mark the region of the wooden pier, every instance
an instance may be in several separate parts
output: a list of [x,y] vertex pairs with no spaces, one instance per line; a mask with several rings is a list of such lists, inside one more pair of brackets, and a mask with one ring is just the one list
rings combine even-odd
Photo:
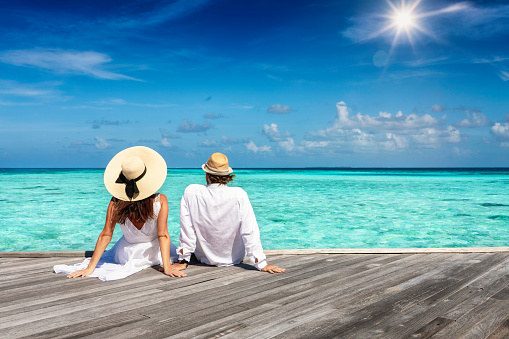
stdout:
[[152,267],[123,280],[105,282],[92,278],[67,279],[65,274],[54,274],[51,267],[56,264],[72,264],[83,260],[84,254],[72,252],[0,253],[0,338],[271,338],[509,338],[509,250],[466,251],[453,249],[444,252],[419,250],[397,251],[393,250],[379,251],[267,251],[269,263],[287,268],[286,273],[272,275],[256,271],[249,265],[219,268],[200,265],[189,266],[187,278],[169,278]]

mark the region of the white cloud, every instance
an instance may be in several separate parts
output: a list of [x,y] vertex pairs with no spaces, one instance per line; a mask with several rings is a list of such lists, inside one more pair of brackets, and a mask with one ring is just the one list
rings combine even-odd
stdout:
[[494,124],[491,129],[491,133],[495,135],[498,139],[509,139],[509,123],[505,122],[507,123],[502,124],[497,122],[497,123]]
[[227,145],[245,143],[249,141],[246,139],[242,139],[230,138],[226,136],[223,135],[221,138],[221,143]]
[[290,137],[290,133],[288,131],[281,133],[278,129],[278,124],[273,123],[269,125],[268,124],[264,124],[262,133],[267,136],[269,140],[273,142],[277,142],[278,146],[283,150],[287,152],[290,152],[296,149],[295,143],[294,139]]
[[337,119],[330,127],[316,131],[310,131],[301,146],[306,150],[311,151],[321,148],[325,152],[376,152],[385,151],[392,152],[415,148],[437,148],[448,143],[459,143],[461,139],[459,130],[452,126],[444,126],[445,118],[440,122],[429,114],[420,115],[414,114],[406,115],[399,111],[395,115],[387,112],[379,112],[378,117],[360,113],[350,116],[350,111],[346,104],[342,101],[337,104]]
[[46,96],[50,95],[54,96],[54,90],[48,89],[37,88],[28,86],[18,85],[12,85],[15,83],[11,81],[8,87],[0,88],[0,94],[6,94],[16,96],[31,97],[35,97]]
[[431,106],[432,113],[433,112],[441,112],[445,111],[445,107],[439,104],[435,104]]
[[255,108],[255,106],[248,105],[232,104],[230,107],[234,109],[243,109],[250,110]]
[[[61,91],[56,88],[56,87],[61,85],[61,82],[46,82],[31,84],[25,84],[10,80],[0,80],[0,96],[13,100],[9,102],[4,102],[4,105],[21,105],[34,104],[51,101],[56,101],[63,102],[71,99],[73,97],[63,96]],[[26,102],[30,100],[32,102]]]
[[279,114],[287,114],[291,112],[291,107],[286,105],[276,104],[272,104],[274,105],[269,105],[267,111],[268,113]]
[[112,145],[108,143],[105,139],[99,137],[95,137],[96,142],[95,143],[95,147],[98,149],[104,149],[111,148],[112,146]]
[[429,114],[425,114],[421,116],[415,114],[405,115],[399,110],[395,115],[387,112],[379,112],[378,116],[371,116],[367,114],[361,114],[360,112],[350,118],[349,114],[349,110],[345,102],[342,101],[336,104],[337,110],[338,121],[332,129],[337,128],[354,128],[352,127],[365,128],[371,130],[381,130],[386,131],[390,130],[397,131],[406,131],[435,126],[439,124],[438,120]]
[[161,128],[160,129],[161,137],[166,138],[176,139],[180,139],[181,137],[180,135],[166,132],[166,130]]
[[270,146],[266,145],[261,146],[257,146],[253,141],[248,141],[250,142],[245,144],[246,149],[251,151],[254,153],[259,153],[257,152],[264,153],[269,153],[272,151]]
[[455,126],[460,127],[472,128],[476,127],[491,126],[492,124],[483,113],[478,112],[474,112],[470,115],[467,111],[469,118],[465,119],[458,123],[454,124]]
[[330,142],[328,141],[313,141],[305,140],[302,142],[302,146],[307,149],[319,148],[323,148],[329,146]]
[[387,139],[383,144],[385,148],[386,149],[392,151],[400,149],[405,149],[409,147],[409,143],[407,139],[403,136],[399,136],[391,133],[387,133],[386,135]]
[[96,120],[92,121],[92,128],[95,129],[99,129],[101,125],[102,126],[117,126],[126,124],[130,124],[130,121],[128,120],[118,121],[120,120],[108,120],[103,119],[99,120]]
[[262,133],[268,137],[270,141],[279,141],[285,139],[290,136],[289,132],[280,133],[278,129],[278,125],[274,123],[270,124],[271,125],[264,124]]
[[293,139],[294,138],[288,138],[287,140],[279,141],[278,144],[284,151],[289,152],[293,151],[295,147],[295,143]]
[[36,49],[34,50],[13,50],[0,53],[0,62],[18,66],[29,67],[34,67],[48,70],[56,73],[69,74],[76,74],[92,76],[96,78],[115,80],[139,80],[128,76],[108,71],[103,69],[104,64],[111,62],[112,60],[108,55],[92,51],[72,51],[45,49]]
[[219,145],[219,143],[214,139],[208,140],[210,139],[206,139],[197,146],[202,147],[218,147]]
[[163,138],[160,143],[160,146],[167,148],[171,148],[172,146],[172,144],[168,142],[167,138]]
[[452,126],[448,126],[446,130],[439,130],[435,128],[425,128],[418,131],[418,133],[412,136],[415,142],[420,145],[424,147],[432,148],[436,148],[440,147],[444,143],[459,143],[461,140],[459,130],[458,130]]
[[223,117],[222,115],[218,115],[214,113],[208,113],[203,116],[206,119],[217,119]]
[[158,108],[171,107],[175,107],[179,105],[173,104],[163,104],[141,103],[132,103],[120,98],[110,98],[99,101],[93,103],[101,106],[122,105],[132,106],[139,107]]
[[504,71],[500,71],[499,77],[504,81],[508,81],[509,79],[509,72]]
[[[509,4],[484,4],[482,5],[468,7],[468,10],[464,12],[463,20],[459,21],[460,26],[456,33],[468,35],[472,39],[482,39],[484,38],[507,33],[507,20],[509,17]],[[495,58],[494,61],[498,61]]]
[[181,123],[177,129],[177,132],[190,133],[195,133],[204,132],[211,128],[213,126],[210,122],[206,122],[200,125],[201,124],[194,123],[186,119],[184,119]]
[[490,59],[482,58],[477,58],[473,60],[473,63],[490,63],[502,62],[508,60],[509,60],[509,58],[507,57],[502,57],[496,56]]

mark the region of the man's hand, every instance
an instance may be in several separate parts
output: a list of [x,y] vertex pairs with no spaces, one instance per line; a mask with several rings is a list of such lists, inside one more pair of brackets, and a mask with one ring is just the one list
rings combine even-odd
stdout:
[[286,269],[282,268],[272,265],[267,264],[264,268],[261,269],[262,272],[267,272],[271,274],[278,273],[282,273],[286,271],[284,270]]
[[171,267],[165,268],[160,268],[159,270],[165,274],[170,276],[173,277],[185,277],[188,275],[183,272],[182,272],[174,267],[174,265],[169,266]]

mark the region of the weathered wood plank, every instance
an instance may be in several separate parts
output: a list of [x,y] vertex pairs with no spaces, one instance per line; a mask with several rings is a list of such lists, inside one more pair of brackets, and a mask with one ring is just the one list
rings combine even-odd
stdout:
[[[262,313],[261,313],[254,319],[249,322],[249,326],[235,334],[240,337],[245,337],[261,335],[269,328],[279,324],[283,321],[287,321],[291,322],[293,318],[306,314],[316,309],[321,309],[327,306],[328,300],[334,300],[334,295],[337,293],[343,296],[348,295],[349,288],[355,285],[355,281],[346,283],[345,280],[351,280],[348,275],[334,282],[322,286],[323,290],[316,292],[316,289],[309,289],[298,294],[273,300],[273,302],[262,305],[251,310],[255,310],[269,305],[274,306]],[[182,333],[190,338],[204,333],[213,327],[224,326],[225,322],[235,322],[238,318],[242,319],[242,313],[236,317],[232,317],[224,319],[208,324],[196,327]],[[292,290],[295,288],[290,285],[287,287]],[[300,323],[296,322],[292,326],[296,326]]]
[[439,317],[434,319],[430,322],[415,332],[411,335],[411,338],[428,338],[430,337],[444,328],[452,322],[453,322],[453,320]]
[[[232,290],[235,286],[230,285],[222,291],[215,290],[213,295],[206,299],[193,300],[194,295],[186,296],[180,304],[179,311],[183,314],[169,314],[169,318],[160,320],[163,322],[173,323],[173,330],[181,332],[188,328],[194,333],[183,333],[184,336],[193,337],[197,335],[196,329],[201,327],[204,316],[215,317],[215,312],[216,308],[233,308],[240,305],[246,307],[241,301],[254,300],[258,297],[259,293],[277,293],[276,297],[270,298],[280,300],[279,292],[287,290],[291,291],[295,289],[291,284],[284,284],[280,286],[281,291],[277,292],[277,288],[271,287],[267,285],[263,286],[259,286],[257,291],[250,291],[249,295],[245,296],[247,289],[240,283],[237,287],[239,292],[245,294],[239,299],[239,294]],[[235,323],[240,319],[242,320],[250,316],[247,314],[255,315],[259,313],[264,313],[268,309],[280,306],[277,301],[274,303],[263,304],[258,307],[248,308],[243,312],[235,312],[228,318],[219,317],[217,321],[224,324],[222,325],[213,322],[212,329],[216,329],[222,326],[228,326],[229,323]],[[157,317],[157,307],[153,309],[145,310],[138,309],[137,311],[150,314],[154,317]],[[365,265],[367,262],[359,261],[357,257],[353,257],[357,265]],[[189,319],[185,314],[192,314],[196,318]],[[283,278],[287,274],[272,277],[274,278]],[[328,273],[341,274],[341,271],[333,271]],[[157,327],[151,334],[157,336]],[[295,279],[294,284],[300,284],[299,279]],[[190,309],[185,308],[186,303],[190,303]],[[197,305],[201,306],[197,310],[192,309]],[[211,323],[212,318],[208,318],[210,325]],[[129,331],[134,330],[130,328],[125,328]],[[112,333],[107,333],[108,337]]]
[[[26,336],[27,339],[47,339],[70,338],[82,338],[89,335],[107,330],[117,328],[129,324],[137,323],[146,319],[149,317],[131,312],[122,312],[111,315],[107,315],[94,320],[92,324],[90,321],[80,322],[76,322],[71,325],[62,327],[55,329],[43,331],[35,334],[31,333]],[[16,334],[22,336],[25,335],[24,334],[22,329]]]
[[489,339],[500,339],[509,338],[509,319],[508,319],[501,324],[488,338]]
[[[449,319],[453,321],[458,317],[448,318],[448,317],[456,314],[465,314],[476,305],[475,301],[479,304],[495,294],[509,284],[509,276],[506,274],[509,269],[507,265],[508,258],[500,264],[495,265],[505,269],[501,270],[493,270],[487,271],[491,274],[484,275],[481,279],[476,280],[474,284],[470,284],[450,297],[440,300],[435,295],[433,304],[427,309],[420,307],[414,307],[412,313],[410,309],[401,314],[397,315],[397,321],[402,324],[409,315],[415,317],[404,324],[409,329],[418,326],[427,320],[439,315],[441,319]],[[420,334],[419,330],[412,335],[414,336]],[[382,325],[376,326],[380,330]],[[454,310],[454,312],[448,311],[449,310]]]
[[[66,309],[68,313],[81,311],[82,316],[92,319],[97,316],[96,312],[86,312],[91,308],[95,308],[99,314],[104,314],[102,311],[106,312],[110,310],[114,311],[117,306],[121,306],[135,308],[146,304],[149,305],[160,302],[161,297],[167,301],[176,298],[174,293],[157,290],[156,293],[160,298],[151,299],[145,296],[155,292],[146,292],[143,287],[138,290],[125,290],[117,293],[113,297],[109,294],[105,295],[94,303],[87,302],[84,306],[78,304],[78,309],[76,309],[75,303],[45,307],[40,311],[32,311],[24,312],[22,317],[17,317],[14,315],[8,316],[3,319],[4,324],[9,322],[9,326],[14,325],[22,325],[30,321],[31,317],[43,317],[45,318],[58,317],[59,322],[52,321],[51,325],[53,326],[61,321],[65,316],[60,315],[62,308]],[[205,269],[215,270],[219,273],[220,270],[225,271],[231,270],[239,272],[235,274],[237,279],[243,274],[248,271],[234,267],[219,268],[207,267]],[[163,276],[160,272],[155,272],[158,277],[162,277],[168,280],[171,278]],[[188,279],[175,279],[175,281],[181,281],[185,284]],[[107,301],[112,298],[119,304]],[[144,272],[140,272],[137,277],[142,276]],[[211,283],[208,279],[205,284]],[[0,329],[2,326],[2,321],[0,321]],[[259,275],[263,273],[257,272],[254,272]],[[131,293],[134,293],[134,298],[132,298]],[[79,280],[89,280],[87,278]],[[116,282],[108,282],[107,284]],[[104,284],[103,282],[98,282]]]
[[[291,337],[292,335],[307,336],[311,337],[316,336],[331,336],[339,333],[345,337],[358,333],[359,334],[363,333],[385,319],[398,313],[404,309],[443,290],[443,285],[444,281],[454,282],[455,278],[449,278],[448,280],[436,281],[430,281],[426,280],[379,301],[371,304],[360,310],[346,316],[340,312],[336,315],[332,314],[326,317],[322,320],[314,323],[309,326],[304,325],[286,333],[284,337]],[[449,274],[463,274],[463,279],[469,276],[473,276],[489,264],[495,264],[504,259],[504,257],[489,256],[484,262],[469,264],[464,263],[451,269]],[[476,269],[471,269],[472,265]]]
[[[502,338],[509,333],[509,313],[509,253],[491,253],[481,251],[476,253],[392,254],[321,254],[292,255],[287,253],[268,258],[270,263],[287,268],[285,274],[271,275],[253,270],[249,264],[219,268],[192,264],[187,271],[189,277],[182,279],[170,279],[154,269],[148,269],[123,280],[106,282],[90,278],[71,280],[51,272],[53,264],[79,262],[84,258],[0,258],[0,314],[0,336],[8,338],[165,338],[171,336],[178,338],[255,338],[355,337],[398,337],[477,338]],[[6,269],[2,276],[2,264]],[[23,270],[17,270],[18,263]]]
[[[421,301],[384,321],[376,325],[373,330],[366,332],[366,335],[378,333],[385,333],[387,338],[404,337],[408,336],[431,320],[441,315],[445,317],[444,313],[459,304],[477,294],[485,291],[469,287],[471,282],[479,279],[477,275],[468,276],[461,280],[454,281],[442,290],[426,299]],[[478,275],[483,276],[487,266],[482,266],[478,271]],[[506,258],[502,263],[508,262]],[[474,272],[468,270],[469,274]],[[482,261],[479,265],[483,265]]]
[[463,315],[469,312],[476,307],[481,304],[486,300],[508,285],[509,281],[509,274],[505,274],[492,283],[487,282],[486,285],[480,287],[471,285],[469,287],[473,289],[477,289],[477,293],[473,294],[470,298],[465,301],[454,307],[443,315],[444,317],[455,320],[459,318]]
[[[465,335],[474,328],[477,324],[482,322],[487,317],[491,317],[493,313],[498,313],[501,309],[507,311],[507,302],[489,298],[484,302],[465,314],[443,329],[435,334],[432,338],[441,338],[446,339],[455,338],[459,338]],[[501,321],[498,327],[504,322]],[[492,329],[495,331],[496,327]],[[479,338],[485,338],[484,336]]]

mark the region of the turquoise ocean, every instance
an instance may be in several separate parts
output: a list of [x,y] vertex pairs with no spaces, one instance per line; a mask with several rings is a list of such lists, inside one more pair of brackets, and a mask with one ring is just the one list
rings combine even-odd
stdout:
[[[237,176],[232,186],[242,187],[249,195],[260,229],[263,249],[348,248],[397,248],[509,246],[509,169],[243,169],[234,171]],[[110,197],[103,184],[103,169],[0,169],[0,212],[2,216],[0,227],[0,251],[83,250],[93,250],[98,235],[103,228],[106,210]],[[178,244],[180,199],[186,186],[193,183],[205,184],[204,172],[200,169],[169,169],[167,179],[160,192],[168,196],[170,210],[168,225],[173,244]],[[117,226],[111,246],[122,234]]]

